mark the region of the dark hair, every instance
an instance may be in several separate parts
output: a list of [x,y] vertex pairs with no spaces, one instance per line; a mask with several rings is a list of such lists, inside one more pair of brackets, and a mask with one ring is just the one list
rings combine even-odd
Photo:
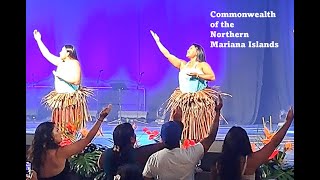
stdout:
[[69,56],[70,58],[78,60],[77,54],[76,50],[73,45],[67,45],[63,46],[65,47],[67,52],[69,52]]
[[197,56],[196,54],[197,58],[197,61],[202,62],[206,62],[206,59],[205,52],[202,46],[198,44],[194,43],[192,45],[196,48]]
[[114,145],[118,146],[120,149],[120,150],[129,146],[132,146],[131,137],[134,137],[135,135],[134,130],[131,124],[129,123],[122,123],[115,128],[113,132],[113,137]]
[[108,164],[109,164],[106,170],[105,168],[104,170],[109,178],[113,178],[114,175],[116,175],[117,169],[122,165],[128,163],[135,163],[134,152],[133,153],[134,148],[132,143],[131,138],[135,136],[134,130],[131,124],[129,123],[124,123],[120,124],[114,129],[113,134],[113,138],[114,146],[111,152],[111,159],[106,160],[110,162],[104,162]]
[[233,126],[228,132],[224,140],[223,146],[222,149],[222,153],[220,157],[219,164],[220,165],[219,174],[221,180],[241,180],[241,173],[240,158],[252,154],[252,151],[250,141],[246,131],[241,127]]
[[183,123],[179,121],[168,121],[161,126],[161,130],[160,135],[162,140],[165,145],[165,147],[171,150],[172,149],[179,147],[183,129]]
[[54,127],[54,123],[52,122],[44,122],[40,124],[39,124],[35,131],[34,138],[30,147],[28,151],[28,158],[27,158],[32,164],[33,169],[38,173],[39,173],[40,167],[43,162],[45,158],[46,152],[48,149],[55,149],[59,147],[59,146],[54,140],[52,135]]
[[134,164],[126,164],[124,165],[119,167],[117,173],[117,175],[120,175],[120,180],[143,180],[142,170],[140,169],[138,165]]

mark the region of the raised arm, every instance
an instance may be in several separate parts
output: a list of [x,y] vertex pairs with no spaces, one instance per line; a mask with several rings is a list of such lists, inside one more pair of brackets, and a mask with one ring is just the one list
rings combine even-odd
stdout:
[[221,97],[219,94],[219,102],[215,101],[216,104],[215,109],[216,114],[212,124],[210,128],[209,135],[207,137],[200,141],[204,148],[204,153],[206,153],[208,151],[212,144],[215,140],[218,131],[220,116],[220,111],[223,105],[223,102]]
[[160,41],[160,40],[157,34],[155,33],[151,30],[150,29],[151,34],[153,37],[159,49],[162,53],[170,62],[173,66],[179,69],[180,69],[181,63],[186,64],[186,62],[185,61],[180,59],[173,55],[164,47]]
[[85,138],[77,141],[77,142],[74,143],[63,147],[60,147],[57,152],[57,156],[60,157],[67,159],[68,158],[75,154],[79,153],[90,143],[97,133],[100,128],[101,124],[102,123],[104,118],[108,115],[112,108],[111,104],[110,103],[107,107],[100,112],[100,116]]
[[50,53],[50,52],[44,44],[41,39],[41,33],[36,30],[34,30],[33,33],[35,39],[42,54],[48,61],[57,66],[61,61],[62,63],[62,60],[58,57]]
[[286,117],[286,121],[276,134],[274,135],[268,144],[267,144],[262,148],[256,152],[253,153],[252,158],[252,164],[253,164],[257,167],[266,162],[270,156],[273,152],[278,146],[282,141],[286,134],[292,122],[294,117],[293,108],[291,107],[288,112]]

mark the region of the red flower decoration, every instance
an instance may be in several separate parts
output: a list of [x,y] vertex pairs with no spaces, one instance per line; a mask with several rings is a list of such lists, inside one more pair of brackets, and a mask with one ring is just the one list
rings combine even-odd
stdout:
[[73,134],[76,130],[76,126],[72,124],[69,122],[66,126],[66,128],[70,134]]
[[182,148],[185,149],[189,148],[190,146],[194,146],[196,144],[194,140],[185,139],[182,145]]
[[275,150],[270,156],[268,159],[270,160],[276,157],[276,156],[279,152],[279,150]]
[[151,132],[149,129],[145,127],[145,128],[142,129],[145,133],[150,134]]
[[151,140],[155,138],[159,135],[159,131],[156,130],[152,131],[145,127],[146,128],[141,129],[148,135],[149,135],[149,140]]
[[151,140],[158,136],[159,134],[159,132],[155,130],[154,131],[153,130],[151,134],[149,134],[149,140]]
[[64,146],[72,144],[72,141],[68,138],[64,138],[60,143],[59,145],[62,147],[64,147]]

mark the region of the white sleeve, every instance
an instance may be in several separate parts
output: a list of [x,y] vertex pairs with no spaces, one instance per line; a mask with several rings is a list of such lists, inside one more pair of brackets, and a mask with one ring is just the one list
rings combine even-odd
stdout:
[[198,143],[193,146],[188,147],[187,149],[188,157],[190,157],[190,159],[193,163],[198,164],[199,160],[202,159],[202,158],[204,154],[204,148],[203,146],[200,142]]
[[152,178],[153,178],[152,169],[151,171],[152,166],[153,156],[152,154],[148,159],[146,163],[142,173],[143,177]]

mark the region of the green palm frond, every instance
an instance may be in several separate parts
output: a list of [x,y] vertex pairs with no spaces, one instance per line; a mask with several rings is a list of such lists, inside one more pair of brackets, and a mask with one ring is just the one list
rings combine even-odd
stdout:
[[283,158],[284,160],[285,153],[284,153],[280,151],[278,155],[267,163],[260,166],[260,170],[262,174],[262,179],[270,179],[285,180],[289,180],[294,179],[294,166],[285,166],[284,162],[283,164]]
[[100,171],[100,169],[97,164],[98,159],[102,152],[100,151],[95,151],[91,152],[82,154],[77,154],[79,155],[74,156],[70,159],[70,163],[71,169],[80,175],[86,177],[92,177],[92,176]]
[[103,171],[99,173],[95,176],[94,180],[103,180],[105,178],[106,174],[107,173],[104,173]]

